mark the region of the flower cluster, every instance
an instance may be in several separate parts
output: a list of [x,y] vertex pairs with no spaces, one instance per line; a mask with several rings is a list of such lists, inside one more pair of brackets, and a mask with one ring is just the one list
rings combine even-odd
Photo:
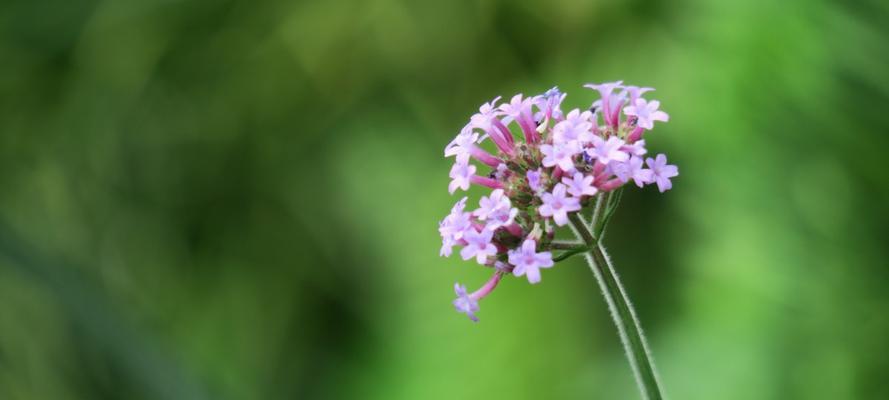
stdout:
[[[495,269],[492,278],[479,290],[469,293],[463,285],[455,284],[455,308],[475,321],[479,300],[491,292],[506,273],[525,278],[533,284],[541,281],[541,269],[553,267],[552,245],[556,227],[569,224],[569,215],[580,211],[597,195],[615,190],[630,182],[640,187],[654,183],[661,193],[672,188],[671,178],[678,176],[678,167],[667,164],[666,155],[646,158],[647,150],[643,134],[653,128],[655,121],[667,122],[669,116],[659,109],[660,101],[643,99],[642,95],[654,89],[613,83],[584,85],[601,95],[588,110],[573,109],[566,113],[560,108],[567,95],[554,88],[541,95],[526,98],[520,94],[501,104],[500,96],[482,105],[453,141],[446,146],[444,155],[456,159],[450,173],[449,193],[468,189],[472,184],[487,187],[493,190],[479,200],[477,209],[467,210],[467,196],[458,201],[438,226],[443,243],[439,255],[451,256],[454,246],[461,246],[459,253],[464,260],[475,259],[476,263]],[[479,168],[489,168],[489,173],[482,173]]]

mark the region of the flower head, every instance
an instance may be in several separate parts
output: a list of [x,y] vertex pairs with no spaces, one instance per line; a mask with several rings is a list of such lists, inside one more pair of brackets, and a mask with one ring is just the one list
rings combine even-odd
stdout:
[[[489,192],[478,199],[478,209],[466,211],[467,198],[463,196],[437,225],[442,241],[440,256],[450,256],[455,246],[464,260],[474,259],[478,263],[493,270],[493,276],[478,290],[469,294],[464,286],[456,284],[454,307],[476,322],[480,300],[492,291],[503,276],[525,277],[531,283],[540,282],[540,269],[554,266],[553,251],[567,251],[554,259],[563,259],[573,254],[562,245],[554,246],[556,230],[574,220],[570,216],[586,205],[597,207],[606,204],[604,194],[620,189],[632,181],[636,185],[656,184],[661,192],[669,190],[679,170],[661,154],[654,158],[642,159],[648,151],[642,136],[645,129],[652,129],[654,121],[666,121],[669,117],[659,109],[659,102],[641,98],[652,88],[624,85],[621,81],[586,86],[599,92],[600,96],[591,110],[562,109],[566,95],[555,87],[538,96],[525,97],[520,94],[501,104],[500,97],[481,105],[461,132],[445,147],[444,156],[456,158],[450,170],[448,190],[453,194],[457,189],[468,190],[471,184],[490,188]],[[492,152],[483,149],[483,142],[490,137],[497,149]],[[524,142],[512,133],[519,130],[524,134]]]

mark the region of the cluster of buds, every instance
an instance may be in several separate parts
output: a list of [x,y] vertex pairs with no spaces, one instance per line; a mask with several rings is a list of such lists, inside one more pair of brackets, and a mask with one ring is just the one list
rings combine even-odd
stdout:
[[[642,99],[643,94],[654,89],[623,85],[619,82],[584,85],[602,96],[587,110],[574,109],[564,114],[560,106],[567,95],[555,88],[535,97],[514,96],[509,102],[499,104],[500,97],[482,105],[456,138],[446,146],[444,154],[457,160],[450,171],[449,193],[469,189],[471,184],[492,188],[490,194],[481,198],[477,210],[466,211],[467,197],[462,197],[438,226],[442,239],[441,256],[451,256],[454,246],[461,246],[460,257],[494,269],[493,276],[477,291],[468,294],[465,285],[455,284],[456,299],[453,303],[456,309],[477,322],[478,302],[493,290],[504,275],[524,276],[532,285],[541,281],[541,268],[549,268],[564,257],[553,257],[555,229],[569,223],[569,217],[591,204],[598,194],[615,191],[631,181],[638,187],[655,183],[661,193],[672,187],[670,179],[678,175],[678,168],[668,164],[664,154],[642,159],[647,153],[643,133],[652,129],[655,121],[668,121],[668,115],[659,109],[659,101]],[[481,173],[472,160],[491,168],[489,174]],[[493,145],[484,142],[488,138]]]

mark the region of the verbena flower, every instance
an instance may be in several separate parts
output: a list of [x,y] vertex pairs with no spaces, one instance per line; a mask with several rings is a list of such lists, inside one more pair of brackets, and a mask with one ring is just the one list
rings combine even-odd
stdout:
[[486,227],[479,230],[473,229],[469,229],[464,232],[463,238],[466,243],[465,247],[460,252],[461,257],[466,261],[474,257],[479,264],[487,264],[488,257],[496,255],[497,251],[496,247],[492,242],[493,235],[494,231]]
[[571,178],[567,177],[562,178],[562,183],[566,185],[569,193],[573,196],[579,198],[583,196],[594,196],[599,190],[593,185],[594,177],[590,175],[585,175],[580,172],[576,172]]
[[592,147],[586,148],[586,153],[592,158],[605,165],[608,165],[614,161],[621,162],[626,161],[630,155],[622,149],[624,142],[623,140],[615,136],[610,136],[607,140],[597,136],[593,138]]
[[455,285],[454,308],[477,321],[478,301],[492,291],[502,277],[508,274],[525,277],[531,284],[541,281],[540,270],[554,266],[552,253],[556,228],[569,223],[570,216],[595,203],[594,197],[620,188],[631,182],[640,187],[653,184],[662,192],[670,189],[679,169],[668,164],[665,155],[642,159],[647,152],[645,133],[653,128],[655,121],[667,122],[669,118],[657,100],[647,100],[642,97],[654,88],[626,86],[619,82],[584,85],[600,93],[590,110],[579,109],[561,110],[567,95],[554,87],[541,95],[528,97],[519,94],[502,104],[499,96],[482,105],[460,132],[445,148],[444,155],[456,160],[450,171],[449,193],[468,189],[472,184],[489,188],[492,192],[480,198],[477,210],[466,210],[467,198],[463,197],[439,224],[442,246],[439,255],[450,256],[454,247],[459,247],[461,257],[491,268],[493,275],[483,287],[470,294],[463,285]]
[[638,97],[632,105],[624,108],[624,113],[629,116],[635,116],[637,119],[637,125],[648,130],[652,129],[654,121],[658,121],[667,122],[669,118],[665,112],[658,110],[660,103],[659,101],[655,100],[648,102],[644,99]]
[[537,245],[535,239],[528,239],[523,242],[522,247],[508,251],[508,259],[510,264],[514,266],[513,273],[517,277],[525,275],[528,281],[533,284],[540,282],[541,278],[539,268],[551,268],[554,264],[550,251],[538,252],[536,250]]
[[538,210],[539,214],[543,217],[552,217],[557,226],[562,226],[568,223],[568,213],[580,210],[581,207],[579,198],[566,195],[567,188],[563,183],[559,183],[554,186],[552,193],[543,193],[541,197],[542,203]]
[[657,185],[660,192],[663,192],[672,188],[671,178],[678,176],[678,168],[673,165],[667,165],[667,160],[665,154],[658,154],[655,159],[649,158],[646,159],[646,163],[651,170],[652,179]]
[[454,290],[457,297],[453,302],[455,309],[459,312],[464,313],[472,320],[477,322],[478,320],[474,313],[479,310],[478,301],[472,298],[467,292],[465,285],[460,285],[459,283],[455,283]]

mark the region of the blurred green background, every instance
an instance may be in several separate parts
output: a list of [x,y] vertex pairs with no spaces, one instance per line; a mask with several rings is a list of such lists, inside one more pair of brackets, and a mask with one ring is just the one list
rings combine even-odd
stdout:
[[889,135],[889,3],[882,1],[469,1],[415,2],[404,0],[328,1],[13,1],[0,2],[0,353],[0,399],[630,399],[639,397],[612,323],[588,267],[576,259],[546,271],[540,286],[509,278],[482,305],[480,324],[473,324],[451,308],[454,281],[480,286],[489,272],[470,263],[438,257],[437,224],[456,199],[447,193],[449,163],[441,151],[481,103],[497,95],[536,94],[556,85],[568,93],[567,107],[587,107],[596,95],[580,85],[618,79],[650,87],[672,119],[647,136],[650,147],[681,167],[673,191],[660,195],[652,188],[628,191],[606,239],[646,329],[667,391],[672,399],[889,399],[889,169],[885,160]]

